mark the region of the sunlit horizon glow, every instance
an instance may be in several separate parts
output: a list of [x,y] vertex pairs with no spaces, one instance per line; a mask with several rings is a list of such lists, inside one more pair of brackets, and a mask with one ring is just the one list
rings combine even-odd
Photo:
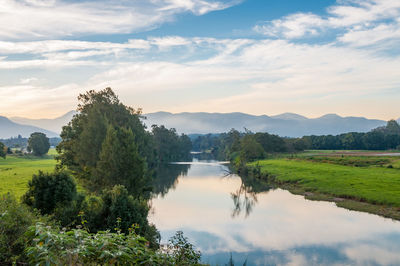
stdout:
[[122,102],[134,108],[142,108],[145,113],[163,111],[175,113],[186,112],[241,112],[256,115],[274,115],[289,112],[313,118],[332,113],[342,116],[357,116],[387,120],[400,118],[398,103],[400,99],[400,2],[396,0],[333,0],[319,1],[271,0],[267,1],[247,0],[191,0],[127,1],[23,0],[2,0],[1,4],[0,31],[0,115],[9,117],[56,118],[76,108],[78,94],[93,89],[113,88]]

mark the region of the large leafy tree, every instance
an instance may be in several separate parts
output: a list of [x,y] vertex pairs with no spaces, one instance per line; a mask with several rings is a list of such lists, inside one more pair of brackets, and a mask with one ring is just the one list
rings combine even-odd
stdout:
[[101,187],[109,187],[118,184],[124,185],[133,195],[141,195],[146,185],[146,174],[145,176],[146,167],[145,162],[139,154],[133,133],[130,129],[115,127],[109,125],[105,139],[103,142],[101,151],[94,175],[95,183]]
[[[145,165],[151,165],[154,161],[154,152],[151,146],[151,137],[140,120],[141,110],[136,110],[121,103],[111,88],[107,88],[98,92],[92,90],[78,96],[78,113],[67,126],[64,126],[61,135],[62,140],[57,147],[59,164],[59,167],[65,166],[71,170],[80,178],[90,181],[91,184],[97,180],[100,173],[104,178],[115,179],[118,174],[120,178],[133,177],[141,179],[140,173],[144,173]],[[112,146],[115,145],[121,147],[129,143],[133,143],[118,151]],[[121,137],[130,139],[128,140],[116,140]],[[125,174],[120,174],[129,168],[130,170]],[[110,159],[112,162],[105,162]],[[107,152],[112,152],[108,156]],[[112,169],[107,167],[112,165]]]
[[49,139],[44,133],[36,132],[31,134],[29,139],[28,140],[28,150],[31,150],[35,156],[41,156],[45,154],[49,151],[50,145]]

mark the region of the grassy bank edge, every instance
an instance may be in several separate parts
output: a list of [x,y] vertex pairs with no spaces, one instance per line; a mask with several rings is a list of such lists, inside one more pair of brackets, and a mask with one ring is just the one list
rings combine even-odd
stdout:
[[334,202],[336,206],[350,210],[364,212],[377,215],[395,220],[400,221],[400,207],[369,203],[369,202],[358,200],[358,199],[338,197],[337,195],[327,193],[323,193],[316,191],[309,191],[302,187],[300,183],[296,183],[279,180],[278,181],[277,176],[269,174],[265,169],[259,170],[261,169],[255,170],[255,166],[256,162],[246,165],[246,172],[258,173],[258,177],[271,184],[272,186],[281,188],[287,190],[291,193],[297,195],[301,195],[305,197],[305,199],[317,201],[323,201]]

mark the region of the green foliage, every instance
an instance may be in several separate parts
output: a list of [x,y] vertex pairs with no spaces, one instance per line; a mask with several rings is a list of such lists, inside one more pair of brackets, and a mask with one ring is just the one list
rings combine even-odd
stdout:
[[265,152],[270,153],[281,152],[285,152],[287,149],[285,141],[280,137],[276,135],[272,135],[267,133],[256,133],[254,137],[255,137],[256,141],[261,144]]
[[192,148],[192,143],[188,136],[184,135],[178,136],[175,129],[168,129],[163,126],[152,125],[152,132],[154,148],[155,149],[158,162],[164,163],[166,162],[177,161],[188,160],[190,156],[190,152]]
[[36,132],[31,134],[29,139],[28,140],[28,150],[32,151],[34,155],[39,156],[41,156],[45,154],[49,151],[50,147],[50,143],[49,140],[44,133]]
[[224,160],[228,160],[233,161],[236,167],[240,166],[243,162],[264,158],[269,154],[291,151],[300,151],[307,147],[308,143],[304,140],[300,139],[285,139],[278,136],[266,133],[258,133],[254,134],[248,130],[246,133],[241,133],[233,129],[227,133],[217,135],[210,135],[198,136],[194,141],[194,147],[199,150],[211,150],[211,152],[217,159]]
[[36,223],[37,217],[31,212],[27,206],[20,204],[16,201],[15,197],[10,194],[6,194],[0,197],[0,264],[11,264],[15,262],[19,262],[24,259],[23,253],[27,239],[25,235],[24,235],[28,228]]
[[28,184],[29,189],[23,197],[24,203],[37,209],[43,214],[52,214],[56,207],[67,206],[75,199],[77,195],[76,186],[74,181],[66,172],[44,173],[40,171],[37,175],[33,175],[32,180]]
[[257,159],[260,159],[264,157],[264,150],[262,146],[256,139],[254,135],[246,135],[241,139],[240,146],[240,155],[241,159],[247,162],[249,161],[253,161]]
[[34,227],[30,228],[29,233],[33,239],[33,245],[26,250],[30,263],[37,265],[140,265],[171,265],[168,257],[160,253],[153,251],[146,246],[147,240],[136,234],[133,230],[126,235],[120,232],[112,233],[108,231],[102,231],[92,235],[83,229],[76,229],[69,231],[60,231],[39,223]]
[[146,168],[145,162],[139,154],[138,149],[135,143],[135,139],[131,130],[119,127],[115,128],[110,125],[107,131],[106,137],[102,145],[101,151],[94,174],[94,181],[91,187],[101,187],[99,188],[110,187],[117,184],[124,185],[133,196],[138,197],[143,194],[143,190],[147,183],[145,172]]
[[[153,226],[149,225],[147,218],[149,210],[150,209],[146,200],[137,199],[130,195],[126,188],[120,185],[117,185],[111,190],[104,192],[101,197],[102,203],[101,202],[102,208],[100,212],[98,212],[99,216],[94,218],[101,221],[98,228],[88,228],[92,231],[103,230],[118,228],[124,232],[128,232],[129,228],[134,224],[138,224],[137,232],[147,238],[151,242],[151,246],[153,247],[157,246],[159,235]],[[93,217],[89,217],[87,218],[93,221]],[[118,218],[119,220],[117,225]]]
[[175,235],[169,240],[170,252],[169,252],[173,259],[173,264],[176,265],[194,265],[198,264],[201,257],[201,252],[195,250],[193,245],[189,242],[187,238],[183,236],[183,232],[181,231],[177,231]]
[[0,143],[0,157],[4,158],[5,160],[7,152],[7,148],[1,141]]
[[390,120],[386,126],[377,128],[367,133],[359,133],[353,132],[342,134],[335,136],[330,135],[320,136],[312,136],[302,137],[310,143],[309,148],[314,149],[321,149],[330,150],[334,149],[363,150],[375,150],[396,149],[396,147],[400,145],[400,127],[396,121]]
[[[120,132],[125,129],[132,132],[137,150],[141,158],[151,166],[154,161],[153,152],[151,148],[151,138],[140,119],[141,110],[136,111],[130,107],[123,105],[115,94],[109,87],[101,91],[97,92],[92,90],[78,96],[79,103],[78,108],[79,114],[75,115],[71,122],[66,126],[64,126],[61,135],[62,140],[57,147],[59,154],[58,159],[60,163],[60,167],[64,166],[68,168],[78,175],[81,179],[91,179],[96,173],[98,164],[102,153],[103,143],[105,142],[108,130],[110,126]],[[139,169],[143,166],[139,164]]]
[[109,231],[103,231],[92,234],[84,229],[76,229],[69,231],[60,231],[55,228],[39,223],[28,231],[29,236],[33,239],[31,246],[25,250],[29,258],[29,263],[37,265],[199,265],[200,253],[194,250],[192,245],[179,233],[163,251],[155,251],[148,248],[146,239],[136,234],[135,227],[131,228],[127,234],[122,233],[119,231],[113,233]]

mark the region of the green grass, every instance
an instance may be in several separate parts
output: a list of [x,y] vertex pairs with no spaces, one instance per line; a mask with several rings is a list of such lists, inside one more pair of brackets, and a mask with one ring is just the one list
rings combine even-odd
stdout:
[[361,167],[386,167],[399,168],[400,159],[399,157],[369,156],[309,156],[301,158],[309,161],[321,163],[329,163],[341,165]]
[[33,174],[37,174],[39,170],[46,172],[52,172],[56,164],[56,160],[54,158],[56,151],[53,149],[51,149],[48,155],[42,157],[26,156],[21,156],[21,157],[10,155],[5,159],[0,158],[0,195],[9,192],[11,192],[19,199],[27,190],[28,181],[31,180]]
[[264,160],[258,162],[263,173],[267,173],[275,177],[276,182],[283,185],[290,185],[304,191],[319,193],[364,202],[389,206],[400,207],[400,170],[395,168],[378,167],[374,166],[364,167],[357,167],[330,163],[301,160],[276,159]]

